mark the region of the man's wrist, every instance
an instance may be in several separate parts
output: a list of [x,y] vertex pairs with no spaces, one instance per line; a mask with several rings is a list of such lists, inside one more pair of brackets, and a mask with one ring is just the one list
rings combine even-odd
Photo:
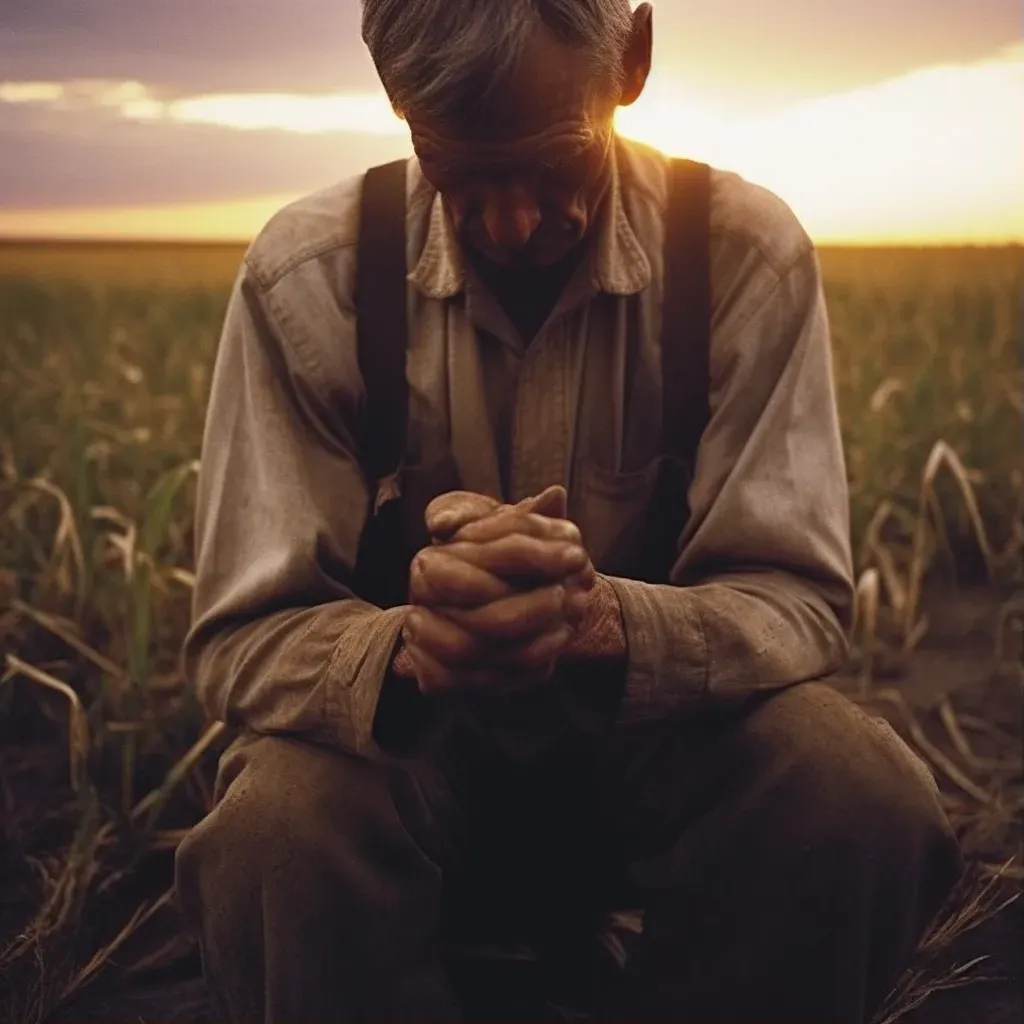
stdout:
[[392,673],[399,678],[414,679],[416,675],[414,666],[405,644],[404,629],[398,636],[390,665]]
[[563,656],[566,661],[594,661],[625,662],[628,655],[628,646],[621,606],[614,588],[605,577],[598,575],[589,596],[587,607],[582,622]]

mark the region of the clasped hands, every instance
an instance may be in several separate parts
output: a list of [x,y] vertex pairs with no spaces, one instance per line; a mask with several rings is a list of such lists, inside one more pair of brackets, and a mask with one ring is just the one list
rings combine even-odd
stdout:
[[579,652],[597,623],[607,618],[608,586],[595,572],[576,525],[566,518],[566,491],[556,485],[515,505],[504,505],[488,497],[467,492],[450,492],[431,501],[424,515],[432,543],[415,556],[410,567],[409,612],[403,628],[404,646],[393,663],[395,673],[416,680],[423,694],[461,692],[505,692],[539,683],[551,676],[559,659]]

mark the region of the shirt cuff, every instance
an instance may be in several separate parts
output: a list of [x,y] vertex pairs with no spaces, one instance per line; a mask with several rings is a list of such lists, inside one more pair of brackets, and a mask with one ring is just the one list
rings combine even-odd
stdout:
[[[339,733],[338,743],[362,756],[374,756],[380,752],[374,737],[374,722],[385,677],[389,673],[392,655],[408,611],[408,605],[384,610],[368,606],[366,614],[356,637],[355,623],[350,623],[343,640],[336,646],[328,671],[328,715]],[[341,680],[351,681],[345,686]]]
[[621,720],[632,721],[663,717],[667,714],[696,708],[707,692],[709,673],[709,653],[698,605],[684,587],[645,583],[619,577],[608,577],[620,603],[627,645],[627,663],[625,689],[620,716]]

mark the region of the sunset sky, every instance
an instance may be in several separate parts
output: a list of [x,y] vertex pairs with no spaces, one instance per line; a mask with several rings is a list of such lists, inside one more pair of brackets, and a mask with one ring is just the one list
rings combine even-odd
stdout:
[[[0,4],[0,236],[251,238],[276,208],[295,196],[409,151],[407,130],[391,113],[359,36],[359,0],[3,0]],[[656,4],[656,71],[641,102],[620,114],[620,130],[669,152],[707,160],[769,187],[789,202],[819,242],[1024,242],[1024,24],[1017,0],[663,0]]]

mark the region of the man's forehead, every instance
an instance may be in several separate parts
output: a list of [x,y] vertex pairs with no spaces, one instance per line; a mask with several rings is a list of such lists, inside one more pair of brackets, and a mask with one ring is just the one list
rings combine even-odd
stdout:
[[467,139],[461,136],[453,137],[431,132],[427,129],[413,130],[412,137],[415,150],[420,159],[434,165],[452,168],[471,167],[481,171],[542,164],[549,165],[562,164],[591,149],[598,136],[592,128],[578,120],[552,124],[542,132],[508,139]]
[[465,143],[495,144],[523,142],[553,133],[585,129],[590,123],[590,110],[593,93],[593,66],[586,53],[558,42],[544,30],[538,30],[528,43],[520,59],[507,78],[493,84],[479,103],[467,103],[466,110],[444,120],[417,117],[410,111],[409,119],[414,137]]

